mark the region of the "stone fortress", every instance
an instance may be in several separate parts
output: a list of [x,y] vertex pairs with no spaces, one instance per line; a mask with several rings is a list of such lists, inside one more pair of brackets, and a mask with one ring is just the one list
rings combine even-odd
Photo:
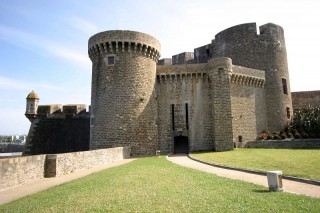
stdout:
[[282,130],[292,116],[292,104],[284,32],[282,28],[274,24],[267,24],[259,27],[259,33],[254,22],[231,27],[217,34],[212,42],[194,49],[194,52],[187,52],[176,55],[171,58],[160,59],[160,43],[153,37],[140,32],[115,30],[98,33],[89,39],[88,51],[92,64],[92,88],[90,112],[86,111],[86,105],[54,105],[38,106],[39,97],[32,91],[27,98],[26,116],[31,121],[31,125],[24,154],[56,153],[89,150],[123,146],[130,146],[132,156],[154,155],[157,149],[164,153],[186,153],[191,151],[206,150],[224,151],[243,146],[246,142],[255,140],[258,134],[267,129],[271,131]]

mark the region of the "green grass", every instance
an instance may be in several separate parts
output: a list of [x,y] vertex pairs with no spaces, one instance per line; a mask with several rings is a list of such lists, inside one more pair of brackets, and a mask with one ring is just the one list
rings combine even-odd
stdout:
[[285,176],[286,175],[310,179],[316,180],[320,180],[320,150],[302,149],[299,150],[295,149],[234,149],[236,150],[225,152],[205,152],[193,153],[192,157],[203,160],[208,162],[212,162],[218,164],[254,170],[264,171],[277,170],[281,170]]
[[240,181],[231,180],[195,170],[182,167],[174,164],[166,160],[165,157],[157,158],[152,157],[148,158],[141,158],[128,164],[106,170],[57,187],[52,188],[34,195],[0,206],[0,212],[120,212],[320,212],[320,199],[286,193],[268,192],[267,188]]

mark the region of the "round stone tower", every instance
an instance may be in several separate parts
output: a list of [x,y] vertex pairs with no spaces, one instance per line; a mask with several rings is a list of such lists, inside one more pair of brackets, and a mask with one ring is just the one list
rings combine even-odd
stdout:
[[157,109],[155,88],[156,78],[156,63],[160,56],[160,43],[153,37],[140,32],[115,30],[98,33],[89,39],[88,51],[92,64],[91,122],[90,135],[90,149],[97,149],[122,146],[131,146],[131,156],[153,155],[157,147],[158,133],[156,121],[157,117]]
[[292,106],[290,86],[284,32],[281,26],[269,23],[260,27],[260,34],[257,34],[256,23],[250,23],[232,27],[217,34],[213,42],[215,57],[230,57],[232,60],[234,65],[238,65],[265,71],[266,80],[265,87],[265,99],[266,103],[268,128],[272,131],[277,130],[281,130],[290,120],[292,113]]

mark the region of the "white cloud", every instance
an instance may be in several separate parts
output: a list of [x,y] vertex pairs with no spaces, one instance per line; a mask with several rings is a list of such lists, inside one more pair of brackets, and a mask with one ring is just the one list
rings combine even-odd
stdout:
[[96,26],[92,23],[80,17],[74,16],[69,16],[67,20],[68,20],[71,25],[75,28],[87,34],[91,35],[97,32],[97,26]]
[[25,84],[19,81],[12,79],[7,78],[0,76],[0,88],[2,89],[19,90],[25,90],[26,88]]
[[22,81],[15,79],[0,76],[0,89],[9,90],[21,90],[26,91],[24,90],[38,89],[58,90],[57,91],[63,90],[63,88],[46,83],[29,82]]
[[86,54],[68,48],[63,45],[41,37],[17,29],[4,26],[0,24],[0,39],[5,40],[10,43],[14,45],[28,49],[32,49],[33,47],[38,48],[54,56],[70,61],[70,62],[87,70],[90,70],[91,63],[89,59]]

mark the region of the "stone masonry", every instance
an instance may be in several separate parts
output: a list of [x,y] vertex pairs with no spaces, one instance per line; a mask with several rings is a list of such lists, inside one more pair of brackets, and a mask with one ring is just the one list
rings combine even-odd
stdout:
[[156,63],[160,56],[160,45],[158,41],[152,37],[142,33],[127,31],[107,31],[95,35],[89,39],[89,55],[93,63],[92,78],[91,117],[92,117],[90,139],[90,148],[95,149],[119,146],[132,146],[132,155],[150,155],[154,154],[157,147],[158,135],[157,122],[157,107],[155,90],[156,70]]

